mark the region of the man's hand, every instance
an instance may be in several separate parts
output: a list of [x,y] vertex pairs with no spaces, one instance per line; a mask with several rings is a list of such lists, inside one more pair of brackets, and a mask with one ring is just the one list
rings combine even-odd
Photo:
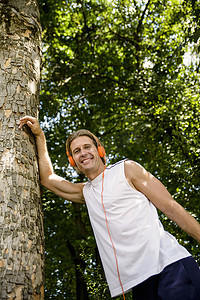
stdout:
[[31,130],[34,135],[37,136],[41,135],[43,133],[38,121],[36,118],[30,116],[26,116],[22,118],[21,118],[18,123],[19,127],[20,130],[23,126],[23,125],[27,124]]

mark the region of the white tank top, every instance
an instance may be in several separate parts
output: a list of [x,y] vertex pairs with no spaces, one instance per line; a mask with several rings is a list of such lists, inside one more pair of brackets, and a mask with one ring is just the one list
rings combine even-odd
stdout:
[[[120,276],[124,291],[126,292],[151,276],[159,273],[168,265],[180,259],[190,256],[190,253],[176,241],[174,237],[164,230],[162,225],[158,218],[157,210],[153,204],[140,192],[133,189],[129,184],[125,176],[124,169],[124,160],[117,163],[106,168],[105,173],[103,193],[103,200],[107,216],[108,224],[111,235],[116,252]],[[88,210],[91,223],[97,244],[112,298],[123,293],[118,278],[115,256],[106,225],[105,216],[101,202],[102,180],[102,173],[92,181],[87,182],[83,190],[84,196]]]

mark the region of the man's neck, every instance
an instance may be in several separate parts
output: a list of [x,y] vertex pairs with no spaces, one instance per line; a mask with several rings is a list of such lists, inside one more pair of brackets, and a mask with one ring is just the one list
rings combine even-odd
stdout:
[[104,169],[105,171],[106,166],[106,164],[105,166],[102,162],[102,164],[100,164],[99,168],[95,171],[91,171],[87,170],[89,171],[85,173],[85,174],[90,181],[94,180],[94,179],[102,173],[103,173]]

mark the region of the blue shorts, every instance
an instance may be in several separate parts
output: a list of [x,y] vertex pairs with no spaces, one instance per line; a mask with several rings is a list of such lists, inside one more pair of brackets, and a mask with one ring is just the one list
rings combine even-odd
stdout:
[[132,289],[133,300],[200,300],[200,271],[199,267],[196,262],[192,257],[187,257],[167,266],[161,273],[153,276],[148,279],[140,284],[136,286]]

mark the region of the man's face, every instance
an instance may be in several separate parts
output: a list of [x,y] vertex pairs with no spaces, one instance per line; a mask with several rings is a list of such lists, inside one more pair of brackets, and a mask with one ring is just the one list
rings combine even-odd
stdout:
[[82,136],[75,138],[72,142],[70,147],[72,152],[72,156],[76,164],[76,167],[85,174],[87,175],[88,172],[93,171],[98,167],[101,162],[102,162],[97,149],[92,140],[87,136]]

